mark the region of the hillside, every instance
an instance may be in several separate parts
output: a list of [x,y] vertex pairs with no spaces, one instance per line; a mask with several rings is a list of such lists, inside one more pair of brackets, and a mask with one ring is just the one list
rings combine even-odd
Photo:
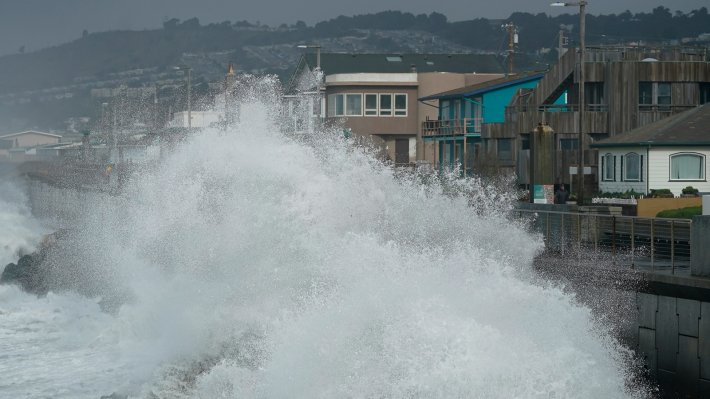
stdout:
[[[138,31],[116,31],[87,34],[72,42],[34,52],[0,57],[0,131],[35,128],[62,130],[68,117],[88,117],[96,123],[103,102],[115,99],[118,87],[135,88],[134,93],[159,97],[159,103],[169,109],[179,109],[185,76],[173,68],[179,64],[192,67],[196,96],[218,88],[227,64],[233,61],[239,72],[272,73],[286,77],[302,52],[294,46],[300,43],[319,43],[325,51],[348,52],[420,52],[443,53],[480,52],[500,54],[503,62],[507,36],[501,27],[501,23],[514,22],[520,33],[519,53],[537,57],[541,49],[556,47],[560,25],[570,26],[571,46],[575,43],[578,16],[568,14],[552,17],[542,14],[514,13],[506,20],[479,19],[450,23],[443,14],[416,15],[394,11],[336,18],[309,26],[302,22],[276,27],[257,25],[244,21],[203,25],[195,18],[184,21],[174,19],[164,22],[162,29]],[[690,40],[710,30],[710,17],[706,8],[687,13],[672,14],[668,8],[659,7],[648,13],[587,16],[587,40],[590,45],[646,41],[655,43]],[[544,59],[539,57],[537,67],[556,58],[553,51]],[[535,64],[515,63],[522,69]]]

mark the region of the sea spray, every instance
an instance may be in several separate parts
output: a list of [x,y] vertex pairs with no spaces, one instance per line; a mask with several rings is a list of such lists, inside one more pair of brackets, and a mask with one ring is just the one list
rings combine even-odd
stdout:
[[[80,264],[66,272],[97,293],[121,294],[122,304],[112,316],[98,311],[97,299],[59,301],[60,296],[47,297],[61,313],[76,306],[94,309],[80,317],[90,320],[73,349],[80,364],[97,363],[96,370],[37,370],[45,393],[56,389],[54,397],[90,397],[115,392],[133,397],[183,397],[328,398],[339,397],[476,398],[545,397],[606,398],[643,397],[643,390],[627,387],[623,348],[597,325],[590,311],[561,290],[532,283],[532,257],[542,248],[540,240],[506,217],[516,193],[496,191],[480,180],[397,170],[377,160],[370,149],[342,136],[336,128],[299,135],[282,133],[275,116],[279,114],[278,91],[271,80],[262,80],[242,97],[238,122],[228,130],[204,129],[174,149],[156,170],[132,176],[121,195],[96,198],[83,204],[79,228],[58,262]],[[40,324],[60,335],[66,326],[49,319]],[[49,352],[56,350],[54,342],[42,342]]]

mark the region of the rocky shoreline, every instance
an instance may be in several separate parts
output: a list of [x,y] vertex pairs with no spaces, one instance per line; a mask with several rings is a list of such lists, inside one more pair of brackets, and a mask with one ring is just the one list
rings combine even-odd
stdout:
[[[21,256],[16,263],[10,263],[5,266],[0,275],[0,284],[16,284],[25,292],[39,296],[44,296],[51,292],[75,292],[88,297],[101,297],[99,304],[102,310],[109,313],[116,313],[121,305],[131,299],[131,295],[125,291],[114,286],[106,276],[98,276],[87,269],[87,264],[78,254],[78,244],[72,230],[64,229],[45,235],[35,252]],[[92,279],[86,279],[90,275]]]

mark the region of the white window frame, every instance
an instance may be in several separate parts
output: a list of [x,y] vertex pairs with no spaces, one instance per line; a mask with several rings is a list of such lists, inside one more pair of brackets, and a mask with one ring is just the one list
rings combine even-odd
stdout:
[[[630,152],[623,155],[623,159],[624,158],[622,175],[624,181],[642,181],[642,175],[643,165],[642,167],[643,158],[641,155],[635,152]],[[629,178],[628,175],[629,167],[628,156],[635,155],[638,159],[638,178]]]
[[[363,97],[364,99],[363,93],[343,93],[344,97],[344,110],[345,114],[344,116],[348,117],[359,116],[363,116]],[[351,96],[359,96],[360,98],[360,106],[359,113],[355,114],[356,113],[350,113],[350,109],[348,105],[348,97]]]
[[[393,116],[398,117],[407,117],[408,115],[408,95],[405,93],[393,93],[392,96],[392,106]],[[398,112],[400,112],[403,110],[397,108],[396,104],[396,100],[397,96],[404,96],[405,102],[404,106],[403,113],[398,114]]]
[[[367,117],[375,117],[379,116],[379,93],[364,93],[363,96],[363,106],[364,116]],[[375,108],[367,108],[367,99],[366,101],[367,96],[374,96],[375,98]],[[367,113],[370,112],[375,112],[371,114]]]
[[[706,181],[706,158],[704,154],[692,152],[680,152],[669,155],[669,181]],[[699,178],[683,179],[678,178],[678,179],[673,178],[673,158],[679,156],[692,156],[700,158],[700,174]]]
[[[384,117],[390,117],[394,115],[394,97],[392,93],[378,93],[378,108],[379,110],[378,115]],[[383,96],[386,96],[390,98],[390,108],[384,109],[386,108],[382,108],[382,101]],[[383,112],[389,112],[389,114],[383,114]]]
[[[616,156],[611,153],[607,153],[602,156],[602,181],[612,182],[616,182]],[[611,167],[612,175],[611,179],[607,177],[607,171]],[[610,166],[609,158],[611,158],[611,166]]]

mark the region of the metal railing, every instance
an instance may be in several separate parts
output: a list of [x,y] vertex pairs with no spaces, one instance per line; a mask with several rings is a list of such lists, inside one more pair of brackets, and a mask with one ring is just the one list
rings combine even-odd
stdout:
[[[564,113],[569,112],[579,112],[579,104],[544,104],[540,105],[524,104],[519,104],[517,105],[507,106],[506,109],[510,112],[549,112],[547,113],[558,112]],[[589,112],[608,112],[608,105],[604,104],[585,104],[585,110]]]
[[584,257],[597,256],[611,259],[614,264],[646,271],[664,272],[674,274],[678,272],[688,273],[690,268],[691,221],[683,219],[650,218],[594,213],[581,213],[517,209],[512,211],[519,217],[527,221],[532,230],[543,235],[546,251],[555,252],[565,255]]
[[483,122],[482,118],[466,118],[462,119],[442,120],[429,120],[422,122],[422,135],[427,136],[458,135],[477,133],[481,133],[481,126]]

